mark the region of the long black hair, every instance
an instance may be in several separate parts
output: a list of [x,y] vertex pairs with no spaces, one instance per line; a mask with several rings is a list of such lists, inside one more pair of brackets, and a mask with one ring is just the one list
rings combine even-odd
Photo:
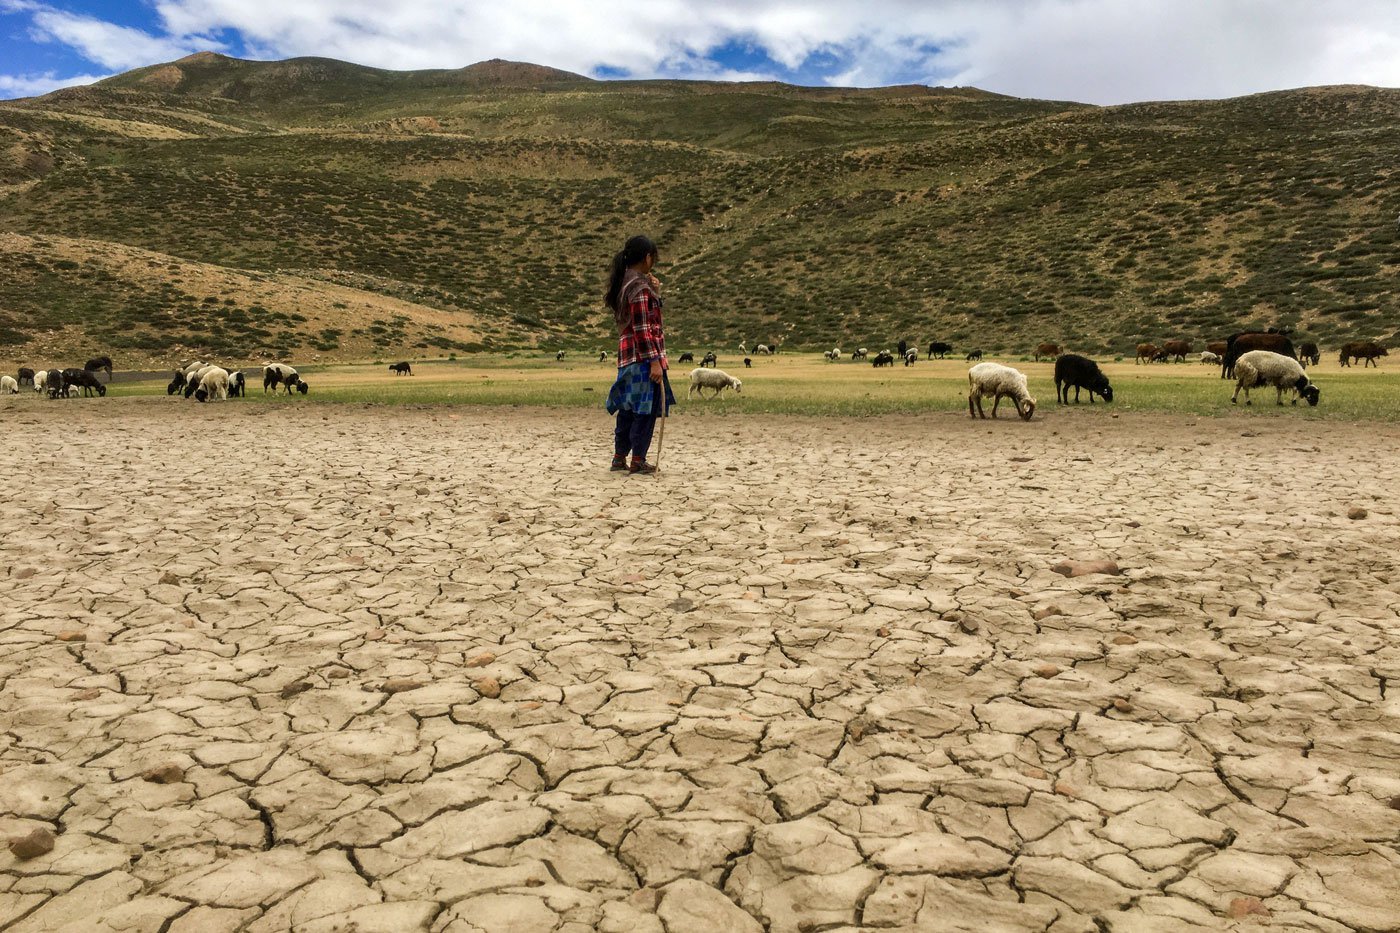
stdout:
[[615,320],[620,330],[627,326],[627,311],[620,301],[620,294],[626,269],[630,266],[642,261],[649,256],[655,258],[659,255],[656,246],[647,236],[637,235],[627,240],[622,250],[613,257],[608,287],[605,297],[605,304],[613,311]]

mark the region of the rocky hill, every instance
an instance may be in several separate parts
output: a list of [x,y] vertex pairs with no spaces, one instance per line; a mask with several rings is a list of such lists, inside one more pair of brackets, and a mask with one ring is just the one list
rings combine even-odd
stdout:
[[251,359],[271,352],[337,358],[426,355],[505,346],[594,346],[609,339],[600,294],[607,260],[629,234],[646,231],[661,244],[671,341],[688,348],[777,338],[789,346],[888,345],[902,336],[1015,352],[1047,339],[1092,353],[1121,352],[1142,339],[1215,337],[1254,322],[1293,326],[1327,344],[1361,335],[1397,341],[1396,273],[1400,264],[1393,157],[1400,139],[1400,91],[1361,87],[1314,88],[1223,100],[1104,107],[1003,97],[974,89],[904,87],[867,90],[671,81],[601,81],[527,64],[490,61],[459,70],[392,72],[319,58],[257,63],[205,53],[0,108],[0,359],[106,350],[155,362],[188,351]]

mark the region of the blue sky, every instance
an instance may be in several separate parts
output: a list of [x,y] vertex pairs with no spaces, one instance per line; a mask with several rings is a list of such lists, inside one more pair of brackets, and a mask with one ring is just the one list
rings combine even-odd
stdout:
[[410,5],[357,0],[0,0],[0,98],[29,95],[210,49],[239,57],[271,59],[317,54],[384,68],[451,68],[494,57],[544,64],[597,77],[774,79],[809,85],[872,86],[905,83],[971,85],[1018,96],[1114,103],[1156,99],[1215,98],[1297,86],[1349,83],[1400,86],[1400,18],[1395,0],[794,0],[536,0],[529,4],[452,0],[420,0]]

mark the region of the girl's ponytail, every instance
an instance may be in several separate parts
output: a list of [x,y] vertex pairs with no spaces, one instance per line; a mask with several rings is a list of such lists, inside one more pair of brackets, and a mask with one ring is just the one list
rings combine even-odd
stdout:
[[657,249],[654,243],[647,237],[639,235],[631,238],[626,242],[622,250],[613,257],[605,303],[613,312],[615,321],[620,331],[626,328],[628,322],[628,311],[621,301],[621,290],[627,267],[642,261],[648,256],[657,257]]

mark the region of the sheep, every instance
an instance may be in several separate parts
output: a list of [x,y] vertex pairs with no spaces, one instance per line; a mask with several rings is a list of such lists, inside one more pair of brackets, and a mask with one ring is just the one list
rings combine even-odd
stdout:
[[945,342],[935,341],[930,343],[927,359],[932,359],[936,358],[941,359],[945,358],[946,354],[952,352],[953,348],[952,345]]
[[739,351],[742,356],[746,356],[748,352],[745,340],[744,342],[742,339],[738,346]]
[[1300,343],[1298,347],[1299,357],[1299,362],[1306,368],[1309,364],[1317,366],[1320,362],[1320,349],[1316,343],[1311,341]]
[[980,349],[973,349],[965,356],[965,362],[972,362],[981,361],[983,358],[983,351]]
[[1236,405],[1240,390],[1244,389],[1247,405],[1252,404],[1249,394],[1250,389],[1272,384],[1277,389],[1277,405],[1282,406],[1282,396],[1285,389],[1294,390],[1293,404],[1297,405],[1297,396],[1301,395],[1307,399],[1310,406],[1317,406],[1321,390],[1309,381],[1300,362],[1291,357],[1265,350],[1255,350],[1244,353],[1235,362],[1234,369],[1237,385],[1231,400]]
[[1075,391],[1075,404],[1079,402],[1080,388],[1087,390],[1090,403],[1093,404],[1096,393],[1107,402],[1113,402],[1113,392],[1109,381],[1096,362],[1083,356],[1072,354],[1063,354],[1056,359],[1054,374],[1058,403],[1069,404],[1069,390],[1072,385]]
[[1042,356],[1052,359],[1058,357],[1062,351],[1058,344],[1050,342],[1045,342],[1037,346],[1033,354],[1035,362],[1038,362]]
[[826,351],[823,354],[828,362],[835,362],[842,358],[842,351],[838,348],[833,348],[832,350]]
[[717,363],[717,358],[714,352],[711,351],[706,353],[702,359],[701,368],[713,368]]
[[227,399],[229,395],[229,372],[219,367],[213,366],[206,369],[201,377],[199,385],[194,394],[195,398],[201,403],[206,401]]
[[984,362],[971,367],[968,374],[969,386],[968,408],[970,417],[987,417],[982,405],[982,398],[989,394],[994,395],[993,418],[997,418],[997,408],[1002,397],[1008,397],[1012,399],[1021,418],[1029,422],[1034,412],[1037,402],[1029,394],[1025,375],[1016,369],[992,362]]
[[868,352],[866,348],[861,347],[851,353],[850,357],[852,361],[863,359],[867,358]]
[[755,350],[756,353],[762,355],[771,355],[773,351],[767,344],[758,344]]
[[917,361],[918,357],[917,350],[913,347],[906,349],[904,356],[904,365],[907,367]]
[[94,372],[105,370],[107,374],[107,381],[110,382],[112,377],[113,365],[111,358],[107,356],[101,356],[88,360],[82,369]]
[[1207,365],[1214,365],[1221,363],[1221,357],[1217,354],[1211,351],[1203,351],[1200,355],[1200,363]]
[[203,364],[197,369],[187,374],[182,396],[187,399],[194,397],[203,377],[210,369],[217,368],[212,364]]
[[606,362],[608,358],[608,353],[604,350],[599,350],[598,362],[601,363]]
[[19,387],[15,378],[7,374],[0,377],[0,394],[9,394],[14,395],[19,393]]
[[19,367],[17,377],[17,383],[20,387],[27,383],[32,387],[34,383],[35,372],[32,368],[26,367]]
[[229,380],[228,397],[246,397],[246,381],[245,374],[240,370],[236,370],[229,373]]
[[745,368],[752,368],[752,358],[745,356],[743,361]]
[[715,398],[726,388],[732,388],[737,393],[741,393],[742,381],[721,370],[701,367],[691,370],[688,397],[698,392],[703,399],[703,388],[713,388]]
[[882,350],[872,359],[872,366],[877,368],[884,366],[893,366],[894,362],[894,356],[889,350]]
[[307,390],[296,369],[286,364],[280,363],[268,363],[263,366],[264,388],[265,393],[270,386],[275,394],[279,384],[285,385],[287,394],[291,394],[293,387],[297,388],[302,394],[306,394]]
[[67,395],[70,388],[81,387],[83,396],[91,395],[94,391],[100,396],[106,396],[106,386],[101,383],[93,371],[69,368],[62,371],[61,382],[64,391]]
[[167,386],[167,395],[172,395],[182,390],[185,386],[187,381],[184,372],[176,370],[174,373],[172,380]]
[[678,362],[682,363],[689,362],[694,362],[694,354],[691,352],[684,352],[678,357]]
[[556,361],[563,361],[565,358],[565,350],[560,350],[556,352]]
[[46,387],[49,373],[47,370],[41,370],[34,374],[32,382],[35,393],[43,392]]
[[398,375],[402,375],[406,374],[411,376],[413,375],[410,363],[405,361],[389,364],[388,369]]

